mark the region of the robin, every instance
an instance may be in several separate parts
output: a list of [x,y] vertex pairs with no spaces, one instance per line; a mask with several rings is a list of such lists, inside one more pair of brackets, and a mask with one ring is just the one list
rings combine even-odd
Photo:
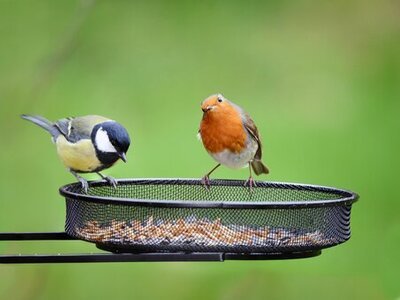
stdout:
[[262,155],[262,147],[257,127],[249,115],[240,107],[227,99],[221,94],[216,94],[210,96],[202,102],[201,107],[203,115],[200,125],[199,136],[206,150],[219,163],[215,167],[202,178],[202,182],[207,189],[210,186],[209,177],[221,164],[234,169],[249,166],[249,170],[250,174],[249,179],[245,182],[245,186],[248,185],[250,189],[255,185],[252,175],[252,169],[257,175],[270,173],[268,169],[261,161]]

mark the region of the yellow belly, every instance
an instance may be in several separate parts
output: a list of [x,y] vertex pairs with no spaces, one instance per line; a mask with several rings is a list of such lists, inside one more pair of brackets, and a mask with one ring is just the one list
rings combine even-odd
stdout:
[[66,167],[75,171],[82,172],[92,172],[97,169],[103,164],[97,159],[95,149],[90,139],[85,139],[80,141],[76,143],[71,143],[66,140],[64,136],[60,135],[56,141],[57,151],[60,158]]

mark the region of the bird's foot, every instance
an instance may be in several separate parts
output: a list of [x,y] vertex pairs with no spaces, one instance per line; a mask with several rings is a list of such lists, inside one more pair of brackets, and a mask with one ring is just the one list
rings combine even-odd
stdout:
[[204,175],[206,176],[202,177],[201,182],[203,185],[205,189],[209,190],[210,188],[210,180],[208,175]]
[[77,177],[78,180],[81,184],[82,188],[87,195],[88,191],[89,185],[87,180],[82,177]]
[[106,176],[102,174],[99,172],[96,173],[101,177],[101,178],[105,180],[111,185],[115,188],[116,188],[118,183],[116,179],[112,177],[108,176]]
[[104,176],[103,179],[104,179],[111,185],[115,188],[117,188],[118,181],[114,178],[109,176]]
[[250,191],[251,191],[253,187],[257,187],[256,183],[251,175],[246,182],[244,184],[245,187],[248,186]]

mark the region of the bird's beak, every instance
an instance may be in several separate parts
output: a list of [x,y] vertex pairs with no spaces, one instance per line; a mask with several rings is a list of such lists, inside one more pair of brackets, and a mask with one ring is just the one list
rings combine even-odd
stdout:
[[203,105],[202,110],[204,113],[209,111],[214,108],[212,107],[214,106],[208,105],[210,106],[204,106]]
[[119,155],[122,161],[126,163],[127,161],[126,154],[124,152],[120,152],[122,153],[119,153]]

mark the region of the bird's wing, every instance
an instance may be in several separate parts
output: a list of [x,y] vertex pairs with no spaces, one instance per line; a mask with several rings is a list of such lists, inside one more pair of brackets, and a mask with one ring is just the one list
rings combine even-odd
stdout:
[[254,157],[256,159],[261,160],[262,156],[262,148],[261,141],[259,135],[258,130],[254,122],[251,118],[247,113],[244,113],[243,123],[245,128],[252,138],[257,142],[258,146],[257,152],[256,153]]
[[90,139],[92,131],[94,126],[98,124],[110,120],[101,116],[91,115],[88,116],[79,117],[73,118],[67,118],[59,120],[55,124],[55,125],[65,137],[69,142],[74,143],[82,139]]
[[69,136],[71,132],[71,126],[73,118],[71,117],[67,118],[66,118],[58,120],[54,123],[54,125],[68,141],[72,142],[74,142],[69,139]]

